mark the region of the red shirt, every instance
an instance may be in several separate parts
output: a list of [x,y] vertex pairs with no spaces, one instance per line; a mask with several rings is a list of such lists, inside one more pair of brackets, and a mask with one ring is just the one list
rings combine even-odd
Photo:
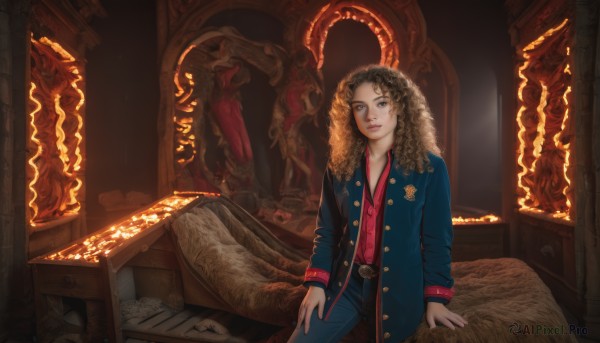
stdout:
[[358,264],[379,264],[379,248],[381,241],[381,231],[383,220],[383,208],[387,179],[389,175],[391,163],[390,150],[387,154],[387,162],[378,180],[373,196],[372,197],[370,192],[369,177],[370,173],[369,160],[370,156],[368,146],[366,152],[366,172],[364,192],[365,201],[363,205],[362,222],[355,260]]
[[[384,201],[386,185],[390,170],[391,164],[391,154],[388,150],[387,162],[378,181],[373,197],[371,197],[368,179],[370,174],[369,159],[369,151],[367,146],[366,153],[366,173],[364,191],[365,201],[363,205],[362,222],[359,240],[355,257],[355,262],[362,264],[379,264],[379,257],[381,238],[381,233],[383,218],[383,209],[382,205]],[[317,268],[307,268],[304,281],[317,281],[327,286],[330,277],[330,273],[324,270]]]

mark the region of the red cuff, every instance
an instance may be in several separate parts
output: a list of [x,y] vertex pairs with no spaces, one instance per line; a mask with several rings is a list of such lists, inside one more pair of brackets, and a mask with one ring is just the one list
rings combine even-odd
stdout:
[[327,286],[329,281],[330,275],[330,273],[324,270],[317,268],[307,268],[304,279],[305,282],[310,281],[317,281],[322,283],[326,286]]
[[429,297],[436,297],[443,298],[449,300],[453,297],[454,293],[454,288],[448,288],[440,286],[427,286],[424,290],[424,295],[426,298]]

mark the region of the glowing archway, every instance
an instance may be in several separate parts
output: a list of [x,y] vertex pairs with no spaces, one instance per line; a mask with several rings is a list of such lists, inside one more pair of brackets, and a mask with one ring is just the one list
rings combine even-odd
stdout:
[[317,68],[321,69],[324,59],[324,46],[327,39],[328,32],[331,27],[341,20],[353,20],[365,24],[373,33],[376,36],[381,48],[381,57],[380,64],[398,67],[399,61],[399,49],[397,44],[395,44],[395,33],[391,26],[382,16],[363,6],[351,4],[328,4],[323,6],[308,26],[303,38],[304,45],[311,51],[317,63]]

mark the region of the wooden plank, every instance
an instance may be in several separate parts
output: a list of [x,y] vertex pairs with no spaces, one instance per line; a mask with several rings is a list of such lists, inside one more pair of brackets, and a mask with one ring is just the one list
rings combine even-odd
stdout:
[[121,320],[119,296],[116,278],[116,269],[112,266],[111,262],[101,255],[100,258],[100,264],[103,275],[103,283],[105,291],[105,303],[107,322],[107,333],[110,341],[120,343],[124,340],[121,333]]
[[176,258],[174,252],[170,251],[161,250],[150,248],[148,251],[139,253],[126,263],[127,266],[154,268],[166,269],[173,270],[179,270],[179,265]]
[[178,326],[184,323],[194,316],[194,313],[186,310],[181,312],[174,315],[170,318],[156,326],[151,330],[156,332],[167,333]]
[[167,310],[164,310],[164,311],[146,320],[139,324],[138,328],[142,330],[148,330],[158,325],[173,316],[173,313]]
[[193,329],[196,324],[204,318],[202,315],[195,315],[187,319],[184,323],[183,323],[169,331],[169,334],[176,337],[185,337],[185,335],[189,330]]
[[115,270],[119,270],[125,263],[141,252],[147,251],[151,245],[165,233],[165,227],[166,223],[160,222],[139,233],[131,239],[126,241],[111,251],[107,257],[111,262]]

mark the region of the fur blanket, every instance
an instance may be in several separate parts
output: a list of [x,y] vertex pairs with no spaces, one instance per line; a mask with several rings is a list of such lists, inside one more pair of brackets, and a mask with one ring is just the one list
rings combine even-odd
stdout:
[[[286,341],[291,333],[290,327],[296,319],[298,308],[306,291],[301,284],[307,258],[295,252],[269,234],[268,230],[246,213],[224,200],[204,203],[176,219],[172,225],[180,248],[189,263],[211,288],[212,292],[218,295],[240,315],[264,322],[288,327],[272,338],[271,342]],[[423,319],[416,333],[406,342],[480,342],[484,341],[505,342],[527,341],[532,342],[576,342],[573,335],[548,334],[548,330],[562,329],[568,332],[569,326],[548,288],[533,270],[520,260],[512,258],[501,258],[452,263],[452,270],[456,293],[448,308],[466,318],[469,323],[466,327],[453,330],[442,327],[430,330]],[[365,330],[359,326],[343,341],[352,342],[365,342]]]
[[568,333],[569,327],[563,314],[548,288],[531,268],[521,260],[510,258],[500,258],[453,263],[452,267],[456,293],[453,299],[448,305],[449,309],[462,315],[469,323],[465,328],[458,328],[453,331],[444,327],[440,327],[430,330],[424,320],[416,332],[407,342],[434,342],[463,343],[488,341],[499,342],[576,342],[574,335],[551,334],[550,330],[564,330]]
[[172,225],[177,238],[178,244],[188,262],[195,270],[211,287],[211,291],[219,295],[221,299],[235,309],[239,315],[264,322],[288,327],[296,318],[297,310],[306,290],[302,285],[304,271],[307,263],[304,257],[293,252],[282,243],[269,236],[266,228],[251,222],[242,223],[230,210],[227,206],[219,202],[212,202],[195,208],[177,218]]

